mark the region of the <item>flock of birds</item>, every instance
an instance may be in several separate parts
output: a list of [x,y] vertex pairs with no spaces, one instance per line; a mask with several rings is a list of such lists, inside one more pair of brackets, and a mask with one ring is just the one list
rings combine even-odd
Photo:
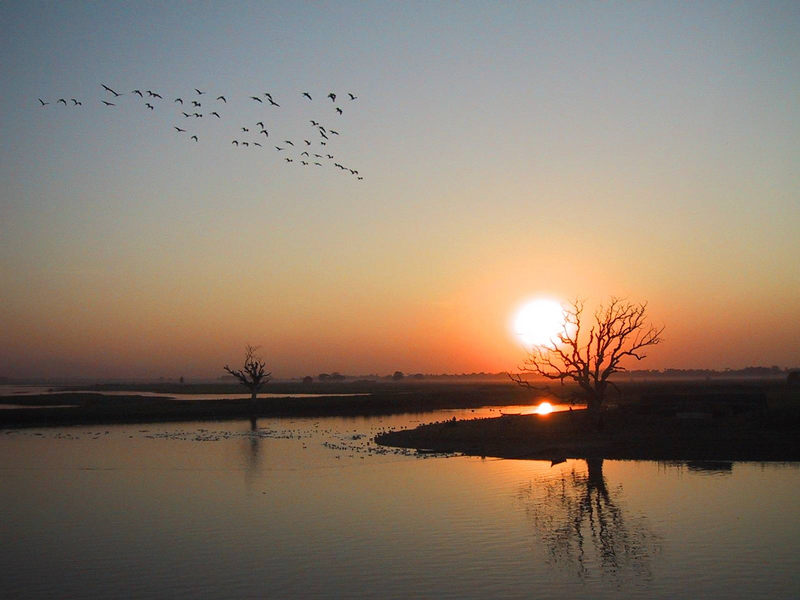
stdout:
[[[215,94],[196,88],[188,94],[165,98],[159,91],[135,89],[125,93],[101,83],[104,96],[98,100],[106,109],[113,110],[129,106],[132,101],[147,112],[172,110],[176,124],[172,125],[175,134],[183,136],[191,143],[200,143],[208,131],[209,121],[229,124],[232,120],[234,129],[229,129],[229,146],[236,149],[273,150],[285,165],[314,168],[331,167],[358,180],[364,179],[359,170],[339,159],[335,153],[335,139],[340,136],[339,124],[346,111],[343,107],[359,99],[354,93],[339,94],[332,91],[321,97],[308,91],[299,91],[296,100],[313,105],[315,112],[324,114],[306,122],[304,131],[290,135],[275,133],[276,125],[280,120],[278,110],[282,106],[269,91],[249,96],[246,101],[259,111],[259,121],[246,121],[237,115],[225,94]],[[75,98],[60,97],[56,100],[38,98],[41,109],[52,105],[74,108],[82,107],[84,102]]]

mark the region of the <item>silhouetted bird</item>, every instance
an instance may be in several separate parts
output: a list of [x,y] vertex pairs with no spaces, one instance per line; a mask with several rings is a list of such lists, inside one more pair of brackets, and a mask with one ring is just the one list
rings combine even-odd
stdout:
[[255,124],[263,129],[265,126],[263,122],[261,121],[260,121]]
[[251,96],[250,98],[261,103],[263,103],[263,102],[259,97],[255,96]]
[[358,97],[351,93],[348,93],[349,96],[351,101],[357,99],[357,98]]
[[263,133],[267,138],[269,134],[267,130],[263,129],[258,133]]
[[67,103],[66,100],[62,98],[61,98],[57,100],[57,103],[63,103],[66,107]]
[[215,111],[213,111],[209,114],[211,114],[217,117],[217,118],[221,118],[221,116]]
[[234,145],[238,146],[239,144],[239,142],[237,140],[233,140],[231,143]]
[[196,101],[192,101],[192,105],[196,107],[201,107],[201,103]]
[[196,91],[198,95],[201,95],[205,93],[205,92],[202,91],[196,88],[195,87],[195,91]]
[[103,103],[108,106],[116,106],[115,104],[104,100],[102,100]]
[[255,146],[262,147],[262,145],[261,144],[257,142],[253,142],[254,147]]
[[241,128],[243,132],[249,132],[249,129],[245,127],[243,127]]
[[101,84],[102,87],[107,91],[111,93],[116,97],[120,96],[121,94],[118,93],[109,87],[104,84]]
[[38,100],[41,104],[42,107],[49,104],[49,102],[46,102],[40,98],[38,98]]
[[275,147],[277,151],[283,151],[284,149],[284,148],[276,146]]
[[301,156],[306,156],[308,157],[309,155],[310,154],[306,151],[305,151],[301,153]]
[[192,116],[191,115],[185,112],[182,112],[183,116],[188,118],[188,117]]
[[137,89],[136,89],[131,92],[132,93],[137,94],[141,97],[143,98],[143,95],[141,91]]
[[246,147],[250,145],[249,144],[248,142],[241,142],[241,145]]
[[334,101],[335,103],[336,95],[336,94],[332,92],[330,93],[329,93],[327,97],[331,99],[333,103]]
[[336,111],[339,115],[343,114],[343,112],[341,108],[337,107],[336,106]]
[[293,159],[286,157],[288,158],[283,159],[288,162],[293,162]]
[[154,110],[154,106],[152,104],[148,103],[146,103],[145,106],[151,110]]
[[82,102],[75,100],[77,99],[72,98],[71,101],[72,101],[74,106],[78,106],[82,105]]
[[303,92],[302,95],[306,97],[310,100],[312,100],[312,98],[308,92]]
[[330,133],[334,135],[339,135],[339,132],[334,130],[329,130]]
[[198,141],[198,137],[197,135],[192,135],[194,136],[190,136],[192,137],[190,138],[196,142]]
[[176,126],[173,127],[175,128],[177,132],[184,132],[187,130],[183,129],[182,129]]
[[223,96],[219,96],[215,99],[217,100],[221,100],[225,103],[227,103],[227,101],[225,97]]
[[173,101],[176,103],[178,102],[182,104],[183,104],[183,100],[181,98],[177,98]]
[[284,140],[284,143],[294,146],[293,142],[292,142],[288,140]]
[[280,107],[281,106],[270,97],[268,99],[271,105],[278,107]]
[[309,122],[313,125],[311,126],[318,127],[319,125],[319,123],[313,120],[312,120]]
[[305,140],[303,141],[307,144],[306,145],[310,146],[311,144],[311,142],[307,140]]

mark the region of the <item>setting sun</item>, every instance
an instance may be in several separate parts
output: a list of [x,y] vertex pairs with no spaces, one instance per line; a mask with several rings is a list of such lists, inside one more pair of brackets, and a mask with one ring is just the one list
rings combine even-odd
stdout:
[[539,298],[523,305],[515,314],[513,329],[514,333],[525,346],[536,346],[551,343],[563,330],[565,322],[564,310],[559,303],[552,299]]
[[536,407],[535,414],[544,415],[550,414],[555,408],[548,402],[542,402]]

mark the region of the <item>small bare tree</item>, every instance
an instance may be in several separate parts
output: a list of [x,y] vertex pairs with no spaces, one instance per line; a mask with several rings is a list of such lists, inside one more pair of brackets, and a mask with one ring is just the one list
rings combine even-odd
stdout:
[[589,411],[598,414],[603,406],[609,386],[617,388],[609,378],[615,373],[627,370],[620,362],[630,357],[640,360],[645,358],[644,349],[662,342],[661,334],[665,328],[652,326],[647,319],[647,303],[636,304],[612,297],[607,306],[600,305],[594,314],[594,321],[587,334],[582,328],[583,301],[575,300],[564,309],[565,323],[561,333],[549,343],[532,347],[517,374],[510,375],[511,379],[522,386],[537,389],[526,377],[530,376],[559,381],[562,385],[569,380],[577,383],[586,402]]
[[250,408],[254,411],[257,401],[257,396],[262,387],[271,380],[271,373],[265,371],[265,362],[261,360],[256,353],[259,347],[255,346],[247,345],[245,351],[245,357],[242,369],[232,369],[226,364],[223,369],[235,377],[239,382],[250,390],[251,394]]

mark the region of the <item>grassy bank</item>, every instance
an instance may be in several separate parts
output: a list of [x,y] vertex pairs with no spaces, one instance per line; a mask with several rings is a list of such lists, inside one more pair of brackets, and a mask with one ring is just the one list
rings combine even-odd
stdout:
[[594,417],[583,409],[547,415],[504,416],[499,418],[441,422],[421,426],[416,429],[390,432],[378,436],[376,441],[384,445],[486,456],[559,460],[567,458],[649,459],[660,460],[800,460],[800,393],[781,383],[709,386],[683,383],[679,385],[648,386],[639,389],[636,397],[630,392],[625,400],[603,413],[602,425],[599,429]]

